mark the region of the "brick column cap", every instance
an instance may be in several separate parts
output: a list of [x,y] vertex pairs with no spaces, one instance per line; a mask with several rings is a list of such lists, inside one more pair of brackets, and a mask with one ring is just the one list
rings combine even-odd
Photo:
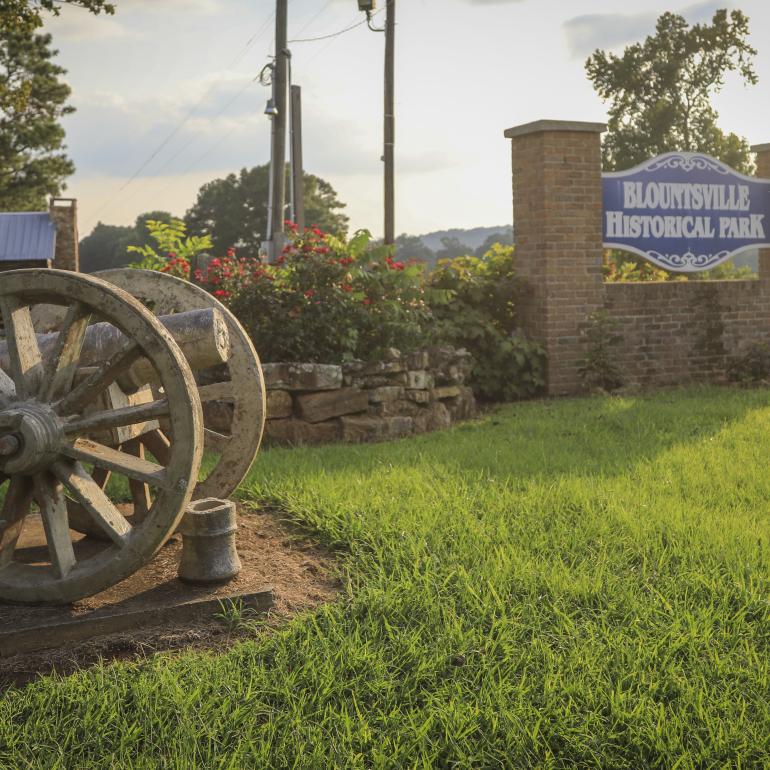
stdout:
[[766,143],[762,144],[752,145],[750,148],[751,151],[755,153],[762,153],[770,151],[770,143]]
[[535,133],[550,132],[576,132],[603,133],[607,127],[605,123],[574,121],[552,120],[539,120],[510,128],[504,131],[505,138],[512,138]]

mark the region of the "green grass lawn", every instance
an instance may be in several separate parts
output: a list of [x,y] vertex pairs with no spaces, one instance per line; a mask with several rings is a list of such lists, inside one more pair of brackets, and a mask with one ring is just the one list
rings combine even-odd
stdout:
[[448,432],[389,444],[262,452],[242,491],[244,499],[270,501],[339,551],[344,588],[338,602],[293,621],[278,633],[258,635],[220,656],[193,654],[159,656],[140,663],[104,665],[65,679],[50,677],[0,697],[0,766],[10,768],[534,768],[758,768],[770,766],[770,435],[770,391],[695,389],[636,398],[605,398],[517,404]]

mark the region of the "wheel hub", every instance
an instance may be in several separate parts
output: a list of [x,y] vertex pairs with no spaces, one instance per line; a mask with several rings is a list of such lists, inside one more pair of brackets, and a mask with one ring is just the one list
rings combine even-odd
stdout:
[[56,459],[63,437],[60,418],[46,405],[35,402],[27,402],[0,410],[0,470],[7,474],[20,474],[29,475],[43,470]]

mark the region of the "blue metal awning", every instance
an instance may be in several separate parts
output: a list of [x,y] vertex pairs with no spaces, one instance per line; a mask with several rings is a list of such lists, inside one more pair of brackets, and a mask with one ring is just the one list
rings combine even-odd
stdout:
[[15,212],[13,213],[0,213],[0,263],[4,262],[54,260],[56,236],[56,227],[47,212]]

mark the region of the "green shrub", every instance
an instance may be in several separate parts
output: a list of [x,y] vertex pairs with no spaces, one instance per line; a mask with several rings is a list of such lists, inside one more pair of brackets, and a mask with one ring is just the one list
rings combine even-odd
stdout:
[[509,400],[531,396],[539,391],[544,383],[544,353],[541,347],[526,338],[517,331],[516,302],[519,285],[514,268],[514,247],[496,244],[482,257],[467,256],[441,261],[430,275],[429,284],[433,291],[430,296],[435,323],[434,335],[439,340],[469,350],[474,360],[470,383],[478,397],[489,400]]
[[622,374],[615,362],[613,348],[621,343],[623,339],[621,335],[616,332],[617,322],[604,311],[598,311],[589,315],[583,333],[587,343],[587,352],[579,370],[585,384],[589,389],[598,389],[608,392],[616,390],[624,385],[624,379]]
[[751,386],[767,384],[770,380],[770,345],[765,342],[758,342],[749,346],[744,353],[734,360],[728,370],[728,378],[733,381],[745,386]]
[[229,300],[230,306],[249,332],[264,361],[300,361],[334,363],[358,358],[374,359],[386,348],[393,346],[407,352],[424,343],[424,329],[429,327],[430,311],[425,301],[421,265],[409,265],[393,260],[390,247],[373,246],[368,231],[358,231],[348,243],[313,228],[302,235],[292,232],[289,243],[274,265],[260,266],[258,279],[245,283]]

